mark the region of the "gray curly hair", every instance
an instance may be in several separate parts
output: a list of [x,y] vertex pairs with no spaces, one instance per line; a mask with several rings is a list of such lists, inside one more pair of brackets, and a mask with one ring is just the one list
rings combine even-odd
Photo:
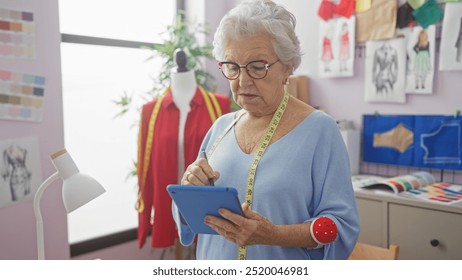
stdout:
[[248,0],[242,2],[226,14],[221,21],[214,35],[213,48],[213,56],[219,61],[223,60],[223,52],[224,44],[229,40],[242,40],[262,32],[270,34],[273,39],[273,48],[280,60],[285,64],[292,64],[294,70],[300,65],[301,59],[301,52],[299,39],[295,33],[296,19],[294,15],[283,7],[269,0]]

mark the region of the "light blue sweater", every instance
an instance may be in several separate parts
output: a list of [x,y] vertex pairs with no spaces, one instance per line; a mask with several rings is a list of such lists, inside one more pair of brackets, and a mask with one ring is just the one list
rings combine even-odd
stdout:
[[[335,121],[323,112],[317,110],[311,114],[289,133],[269,146],[262,157],[256,172],[252,209],[263,215],[276,225],[304,223],[320,216],[327,216],[337,223],[339,234],[336,241],[316,250],[299,247],[286,247],[262,245],[247,246],[247,259],[347,259],[355,244],[359,233],[359,220],[352,186],[348,155]],[[246,154],[239,148],[233,128],[222,140],[210,158],[209,163],[216,170],[220,172],[220,176],[215,185],[235,187],[238,191],[240,201],[244,202],[244,197],[249,167],[254,154]],[[237,246],[218,235],[202,235],[198,236],[197,251],[197,259],[237,259]],[[202,147],[208,151],[222,131],[233,121],[236,113],[230,113],[218,119],[205,137]],[[190,245],[195,237],[186,225],[180,224],[178,213],[174,205],[173,213],[179,229],[180,240],[183,245]]]

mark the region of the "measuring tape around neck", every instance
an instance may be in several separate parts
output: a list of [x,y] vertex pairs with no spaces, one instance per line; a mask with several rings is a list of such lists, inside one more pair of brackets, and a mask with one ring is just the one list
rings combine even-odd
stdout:
[[[272,118],[270,123],[260,141],[259,147],[255,154],[250,166],[248,176],[246,188],[245,198],[245,202],[249,203],[249,210],[252,206],[253,196],[253,191],[257,167],[263,155],[271,140],[273,135],[277,128],[285,110],[290,96],[286,93],[283,98]],[[223,138],[244,114],[240,114],[219,136],[210,149],[208,153],[209,159],[213,152]],[[246,260],[247,249],[245,245],[238,248],[237,260]]]
[[[245,200],[249,205],[249,209],[251,209],[253,200],[253,191],[255,179],[256,171],[259,163],[264,153],[270,142],[275,131],[276,130],[285,110],[289,99],[289,95],[285,94],[283,99],[273,117],[264,135],[261,140],[259,147],[255,154],[250,166],[247,183],[246,189]],[[237,260],[246,260],[247,248],[246,246],[240,246],[238,250]]]

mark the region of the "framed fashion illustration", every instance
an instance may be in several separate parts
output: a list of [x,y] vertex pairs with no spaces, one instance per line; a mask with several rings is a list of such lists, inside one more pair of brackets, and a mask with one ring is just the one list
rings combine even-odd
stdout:
[[444,15],[441,35],[440,56],[440,61],[439,66],[440,70],[462,70],[462,3],[446,3]]
[[28,138],[6,139],[0,141],[0,151],[2,158],[0,162],[0,207],[20,202],[28,199],[32,199],[42,180],[40,164],[39,147],[37,138],[33,137]]
[[425,29],[419,26],[403,29],[399,31],[406,37],[406,86],[405,93],[426,94],[431,94],[433,91],[433,83],[435,64],[435,25],[431,25]]
[[338,17],[325,21],[320,21],[319,37],[319,41],[318,43],[320,52],[318,66],[318,73],[321,78],[333,77],[351,77],[355,73],[353,72],[355,47],[355,17],[351,16],[350,18]]
[[369,41],[366,43],[365,76],[365,102],[380,102],[405,103],[405,83],[406,61],[406,40],[403,38],[396,38],[396,39],[377,41]]

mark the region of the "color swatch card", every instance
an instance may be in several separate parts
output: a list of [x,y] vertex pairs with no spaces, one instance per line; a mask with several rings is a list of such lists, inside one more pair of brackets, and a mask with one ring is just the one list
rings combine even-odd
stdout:
[[0,8],[0,57],[8,57],[31,58],[35,57],[35,33],[34,14],[30,12],[5,9]]
[[29,74],[17,73],[0,69],[0,119],[31,121],[42,121],[42,115],[44,96],[45,77]]
[[412,190],[406,193],[406,196],[444,204],[449,204],[462,203],[462,186],[458,185],[454,185],[442,182],[438,182],[431,185],[426,186],[421,188]]

